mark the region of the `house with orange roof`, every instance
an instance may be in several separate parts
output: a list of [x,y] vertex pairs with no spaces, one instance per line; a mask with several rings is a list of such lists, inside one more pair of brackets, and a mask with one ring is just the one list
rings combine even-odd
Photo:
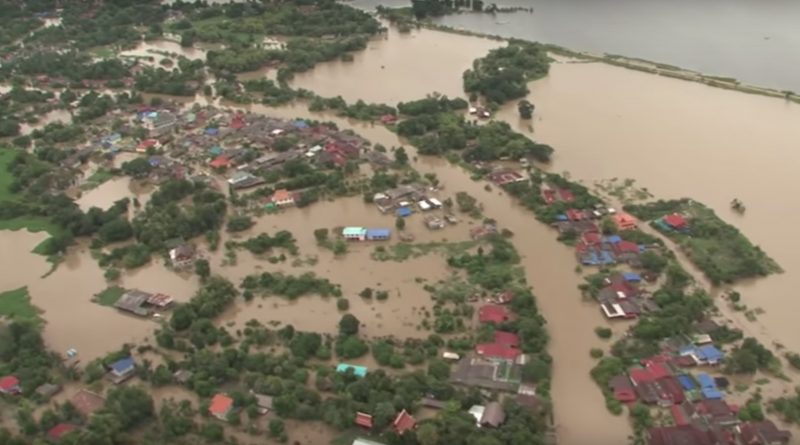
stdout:
[[412,429],[416,428],[416,420],[404,409],[398,414],[393,423],[393,427],[396,432],[401,435],[405,432]]
[[285,189],[279,189],[274,192],[270,199],[271,202],[277,206],[280,207],[290,206],[295,204],[295,198],[294,194]]
[[228,421],[228,417],[234,411],[234,400],[225,394],[217,393],[212,399],[208,409],[211,415],[223,421]]
[[616,225],[619,230],[631,230],[637,228],[637,220],[633,216],[625,212],[621,212],[616,214],[612,217]]

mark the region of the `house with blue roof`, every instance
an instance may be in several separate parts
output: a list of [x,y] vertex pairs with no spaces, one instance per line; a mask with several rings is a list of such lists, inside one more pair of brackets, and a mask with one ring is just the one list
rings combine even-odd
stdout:
[[134,359],[131,357],[126,357],[115,362],[110,365],[110,370],[109,377],[115,384],[119,384],[132,377],[136,371],[136,365]]
[[628,282],[637,282],[635,283],[641,282],[641,277],[639,274],[632,272],[626,272],[622,274],[625,281]]
[[679,356],[688,356],[692,358],[697,365],[718,365],[724,358],[724,352],[722,351],[712,344],[707,344],[702,346],[688,345],[679,349]]
[[366,229],[366,240],[386,240],[390,239],[391,234],[391,230],[383,228],[378,228],[374,229]]
[[617,244],[621,242],[622,238],[618,235],[612,235],[605,237],[605,241],[610,244]]
[[695,382],[690,375],[683,374],[677,376],[678,380],[685,391],[691,391],[697,388]]
[[349,370],[352,370],[354,375],[362,378],[366,376],[368,368],[364,366],[352,365],[344,363],[340,363],[342,364],[337,365],[336,371],[339,373],[345,373]]
[[292,124],[295,128],[299,130],[303,130],[309,128],[309,124],[304,120],[299,119],[294,121],[293,120]]
[[407,217],[411,215],[412,214],[412,210],[409,206],[405,206],[403,207],[399,207],[396,211],[396,215],[400,217]]
[[700,373],[695,377],[699,383],[701,388],[716,388],[716,384],[713,378],[709,375],[705,373]]
[[219,129],[217,128],[207,128],[205,131],[205,135],[210,136],[217,136],[219,133]]

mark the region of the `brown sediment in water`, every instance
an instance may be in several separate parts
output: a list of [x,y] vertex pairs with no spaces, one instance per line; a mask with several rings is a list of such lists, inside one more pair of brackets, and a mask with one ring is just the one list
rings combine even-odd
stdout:
[[[690,197],[706,204],[724,219],[734,225],[778,262],[786,272],[755,280],[746,280],[736,285],[749,307],[762,307],[766,312],[758,317],[765,345],[776,341],[795,351],[800,350],[800,339],[795,332],[793,315],[800,307],[792,292],[800,286],[800,276],[795,271],[800,265],[800,253],[792,243],[800,218],[800,212],[792,203],[791,191],[798,188],[795,167],[800,161],[795,141],[800,140],[800,106],[775,99],[710,88],[694,83],[654,76],[601,64],[554,64],[547,78],[532,83],[530,98],[536,105],[534,119],[529,122],[519,120],[514,103],[502,107],[497,116],[536,140],[557,147],[552,166],[555,171],[568,171],[573,179],[589,182],[610,177],[631,178],[658,197]],[[734,197],[747,204],[748,212],[743,216],[731,210],[729,204]]]
[[124,198],[137,199],[143,207],[148,200],[154,188],[138,181],[134,181],[127,177],[115,177],[90,190],[82,192],[80,197],[76,201],[82,210],[86,211],[92,207],[97,207],[105,210],[109,208],[117,201]]

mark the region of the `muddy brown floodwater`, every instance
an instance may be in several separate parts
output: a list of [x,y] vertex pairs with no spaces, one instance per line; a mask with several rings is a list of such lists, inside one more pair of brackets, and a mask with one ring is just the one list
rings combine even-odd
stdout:
[[[796,229],[800,223],[800,206],[793,192],[800,188],[796,167],[800,162],[800,106],[783,100],[706,87],[700,84],[656,76],[597,63],[579,64],[554,64],[548,77],[532,83],[530,98],[537,105],[533,122],[520,122],[514,104],[506,106],[497,116],[539,141],[553,145],[556,149],[553,170],[570,172],[572,178],[587,181],[615,177],[636,179],[638,186],[645,187],[657,197],[690,197],[711,206],[722,218],[738,227],[748,238],[763,249],[785,269],[785,273],[737,284],[748,306],[765,309],[754,326],[766,342],[778,342],[795,351],[800,351],[800,338],[797,334],[795,315],[800,309],[800,301],[794,296],[800,285],[800,251],[796,247]],[[730,210],[729,203],[735,197],[745,203],[748,211],[742,216]],[[534,134],[527,131],[532,123]]]
[[395,105],[399,102],[421,98],[428,94],[436,92],[453,97],[460,97],[464,95],[461,82],[463,72],[472,66],[473,60],[494,48],[504,46],[503,42],[453,34],[437,33],[424,30],[416,30],[406,34],[400,33],[390,25],[388,33],[371,41],[366,50],[355,53],[352,62],[335,61],[320,64],[312,70],[295,76],[291,86],[309,89],[322,96],[329,97],[341,96],[351,104],[359,99],[369,102]]
[[[271,264],[263,257],[258,257],[245,250],[238,250],[236,265],[220,266],[226,258],[222,249],[211,256],[216,271],[223,274],[237,284],[248,274],[267,272],[280,272],[291,275],[312,272],[342,287],[343,295],[350,303],[349,311],[363,323],[362,333],[372,337],[391,335],[401,338],[411,337],[424,338],[432,332],[418,328],[422,318],[422,307],[432,307],[430,295],[422,286],[447,278],[449,273],[445,258],[436,252],[401,262],[372,260],[371,256],[377,246],[388,248],[398,242],[396,231],[393,241],[384,242],[350,243],[346,254],[336,258],[331,251],[317,246],[313,233],[314,229],[353,226],[394,229],[394,217],[380,213],[374,205],[364,203],[359,196],[317,203],[307,208],[289,208],[278,214],[262,216],[252,229],[232,239],[243,240],[260,233],[274,234],[280,230],[289,230],[297,240],[299,254],[296,259],[288,255],[285,263]],[[236,305],[219,319],[224,324],[232,322],[239,328],[253,317],[263,323],[274,321],[293,325],[296,329],[333,334],[337,333],[337,324],[342,313],[336,309],[336,299],[313,296],[302,296],[293,301],[274,296]],[[421,215],[414,215],[408,218],[405,232],[413,234],[417,243],[469,240],[469,225],[464,223],[437,231],[431,231],[424,227]],[[361,299],[357,294],[367,287],[390,292],[389,299],[382,301]],[[316,258],[316,265],[305,262],[310,257]],[[277,250],[268,255],[280,255],[281,251]]]

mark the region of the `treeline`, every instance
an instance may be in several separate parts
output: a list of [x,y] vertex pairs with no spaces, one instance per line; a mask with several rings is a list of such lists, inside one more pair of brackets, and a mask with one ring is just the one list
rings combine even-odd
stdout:
[[415,17],[420,20],[424,18],[442,16],[463,8],[468,8],[474,11],[482,11],[484,3],[482,0],[412,0],[412,10]]
[[488,55],[473,62],[473,68],[464,72],[463,77],[464,90],[474,97],[480,95],[486,98],[490,103],[499,105],[511,100],[523,97],[528,93],[527,82],[546,76],[549,70],[550,60],[545,49],[541,44],[517,40],[511,40],[506,47],[491,50]]
[[295,299],[303,295],[310,294],[317,294],[324,297],[330,296],[341,297],[341,290],[339,286],[324,278],[319,278],[314,274],[310,272],[298,276],[286,275],[279,273],[275,273],[263,272],[265,273],[249,275],[242,281],[241,287],[252,294],[257,292],[266,295],[273,295],[284,296],[290,299]]
[[32,42],[44,45],[61,46],[69,42],[71,46],[82,50],[94,47],[110,45],[131,46],[141,39],[142,34],[136,27],[151,28],[163,22],[166,10],[158,0],[116,0],[96,3],[92,2],[64,2],[61,25],[44,28],[36,32],[31,39]]
[[138,90],[149,93],[164,94],[178,96],[193,96],[203,80],[203,71],[204,63],[200,60],[191,60],[180,56],[177,69],[168,70],[160,67],[156,68],[148,67],[141,71],[135,78],[135,86]]
[[55,51],[37,51],[22,56],[9,63],[3,65],[1,72],[7,77],[12,73],[27,76],[45,75],[52,77],[60,77],[70,81],[77,82],[84,80],[105,80],[120,79],[129,75],[128,66],[120,60],[114,58],[95,61],[89,54],[72,51],[65,52]]
[[354,119],[369,121],[377,120],[386,115],[393,116],[397,115],[397,110],[392,106],[384,104],[377,104],[367,103],[360,99],[354,104],[349,104],[340,96],[333,98],[324,98],[316,95],[311,101],[309,105],[309,111],[315,112],[319,112],[327,110],[332,110],[336,111],[338,115]]
[[[435,155],[446,155],[452,151],[460,152],[460,156],[467,161],[492,161],[503,159],[533,158],[543,162],[548,162],[553,151],[549,145],[537,143],[518,133],[514,132],[506,122],[494,121],[481,125],[466,121],[462,115],[451,112],[427,113],[427,110],[435,109],[441,106],[442,98],[428,98],[422,100],[428,104],[408,103],[398,105],[400,112],[409,111],[416,113],[421,113],[404,120],[397,125],[398,134],[408,138],[417,146],[420,154]],[[458,106],[465,104],[459,101]]]

